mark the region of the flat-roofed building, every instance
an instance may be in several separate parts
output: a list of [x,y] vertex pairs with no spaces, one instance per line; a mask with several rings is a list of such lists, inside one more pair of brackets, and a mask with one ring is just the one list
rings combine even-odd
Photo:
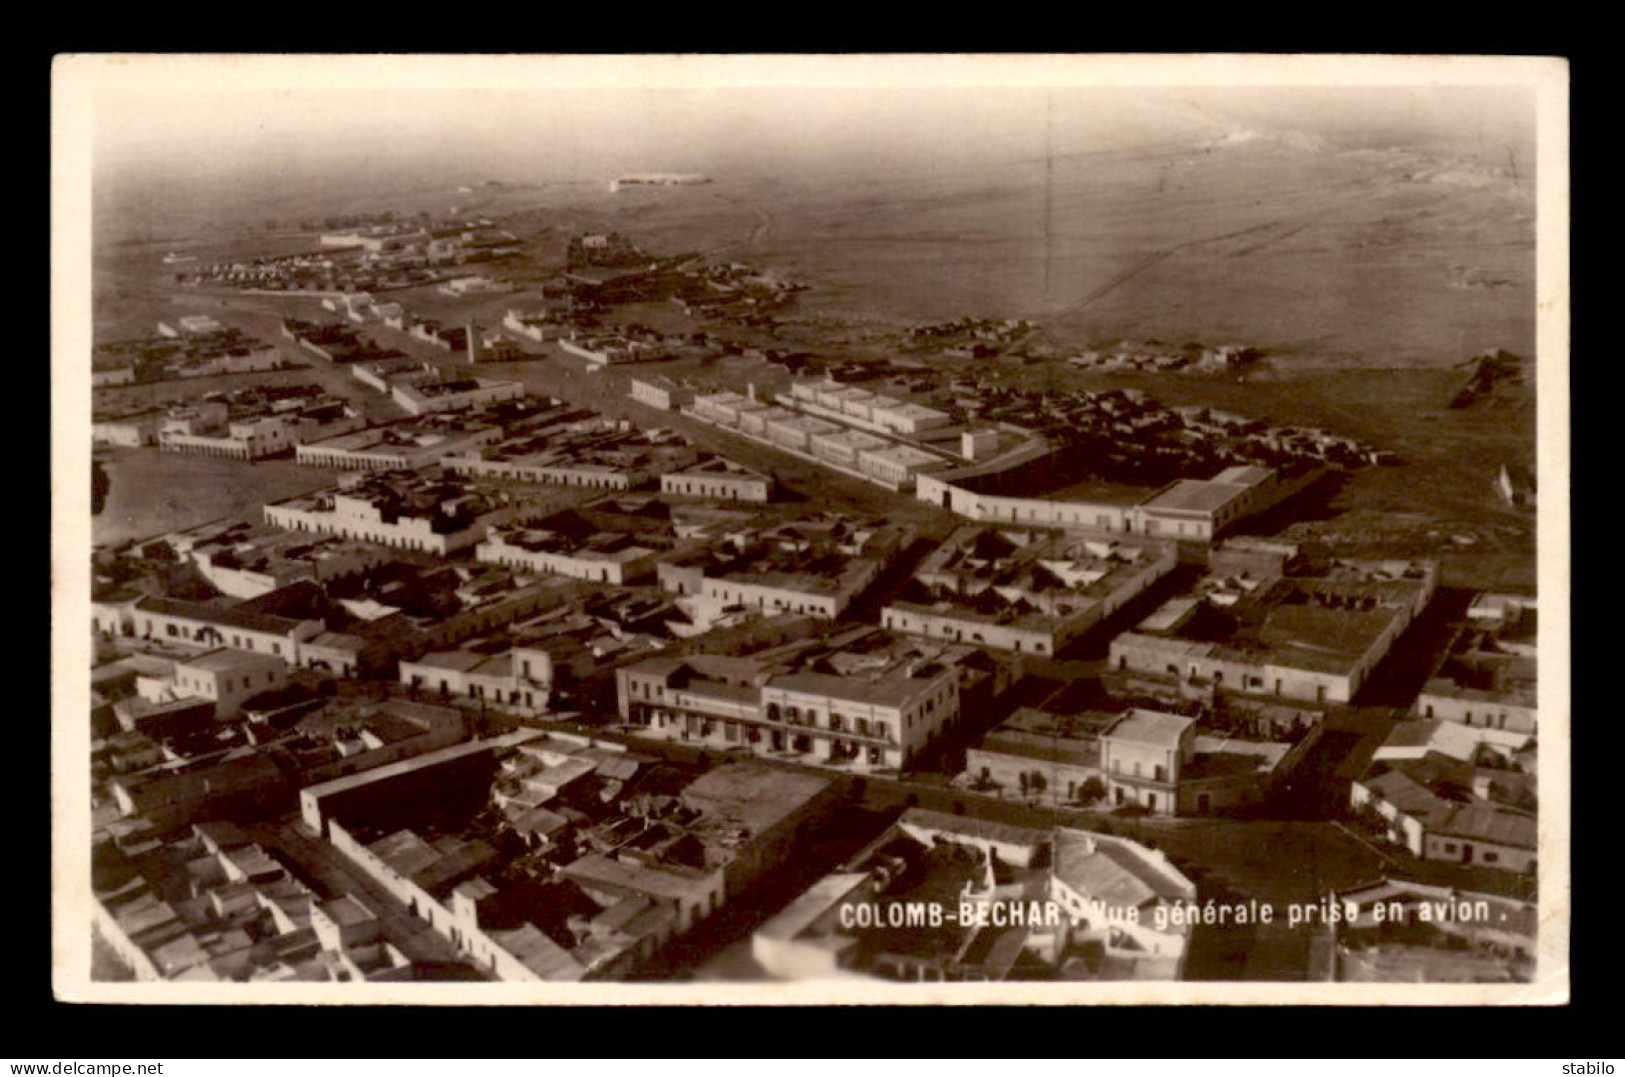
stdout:
[[277,690],[286,685],[289,664],[276,656],[225,648],[220,648],[176,663],[168,691],[172,698],[200,697],[214,702],[216,719],[228,719],[237,716],[244,702],[258,694]]
[[758,407],[755,401],[742,394],[730,392],[697,395],[689,407],[697,417],[716,424],[731,427],[738,425],[740,409],[744,407]]
[[608,335],[589,337],[562,337],[555,340],[556,345],[565,352],[585,359],[594,366],[601,366],[648,361],[662,357],[662,349],[657,345],[633,340],[619,336]]
[[1089,794],[1104,792],[1099,733],[1116,718],[1108,715],[1059,715],[1031,708],[1021,708],[966,751],[964,782],[973,789],[1054,805],[1077,805]]
[[772,405],[751,403],[739,406],[737,425],[742,432],[759,438],[770,436],[770,424],[781,422],[788,422],[801,418],[800,413],[790,409]]
[[274,760],[261,753],[222,753],[213,758],[190,761],[182,767],[161,765],[114,777],[108,784],[123,815],[141,815],[158,827],[167,828],[219,816],[249,806],[262,807],[280,799],[288,790],[288,778]]
[[949,414],[919,404],[872,392],[860,387],[822,379],[802,379],[793,383],[789,394],[784,399],[818,416],[824,416],[868,430],[910,437],[915,437],[949,425],[953,420]]
[[[1316,575],[1292,575],[1235,587],[1209,578],[1195,591],[1206,607],[1223,612],[1200,620],[1208,627],[1200,633],[1178,626],[1164,627],[1159,635],[1142,627],[1115,637],[1110,646],[1109,666],[1149,690],[1198,698],[1220,693],[1241,693],[1324,704],[1350,702],[1402,633],[1430,601],[1436,585],[1436,565],[1423,561],[1336,561]],[[1196,624],[1191,617],[1178,624]]]
[[913,540],[913,530],[866,523],[838,517],[817,517],[787,522],[776,527],[737,534],[726,543],[663,561],[658,568],[662,588],[680,595],[699,594],[725,605],[785,613],[808,613],[827,618],[837,618]]
[[1194,754],[1195,720],[1186,717],[1136,709],[1125,714],[1101,736],[1101,759],[1111,801],[1115,805],[1137,803],[1153,813],[1174,814],[1177,807],[1177,784],[1180,767]]
[[1324,471],[1311,468],[1285,480],[1272,468],[1237,466],[1226,468],[1210,480],[1179,479],[1147,496],[1135,490],[1131,496],[1109,496],[1087,501],[1071,499],[1063,491],[1052,497],[1016,497],[994,491],[998,477],[1021,467],[1030,467],[1056,452],[1041,440],[1030,439],[998,460],[917,478],[915,496],[973,520],[1134,533],[1194,543],[1211,543],[1242,519],[1264,511],[1315,482]]
[[917,473],[914,486],[916,497],[974,521],[1119,533],[1135,532],[1135,506],[1132,501],[1079,501],[1030,497],[1016,497],[982,492],[954,472],[943,474]]
[[156,444],[159,428],[165,419],[161,410],[132,415],[97,418],[92,424],[92,440],[96,446],[137,448]]
[[897,490],[906,490],[914,484],[915,478],[921,472],[944,466],[943,458],[925,450],[905,445],[889,444],[885,446],[858,451],[856,461],[858,469],[874,481]]
[[516,290],[512,283],[497,281],[487,277],[475,275],[450,278],[440,285],[437,290],[444,294],[452,296],[460,296],[484,294],[503,294]]
[[267,523],[286,529],[374,542],[389,547],[445,555],[483,542],[491,527],[510,523],[535,511],[536,497],[517,492],[480,487],[465,479],[428,477],[412,472],[389,472],[364,475],[348,487],[302,496],[263,506]]
[[320,620],[279,616],[262,612],[156,596],[144,596],[135,602],[132,611],[132,635],[140,638],[175,642],[191,646],[212,649],[224,646],[276,657],[293,665],[301,665],[301,644],[321,634],[326,626]]
[[605,533],[579,538],[538,527],[495,528],[486,540],[476,547],[475,556],[480,561],[525,571],[544,573],[619,585],[634,583],[653,576],[662,554],[661,550],[640,545],[632,535]]
[[781,870],[841,796],[842,788],[833,777],[786,770],[753,761],[721,764],[691,782],[677,794],[682,806],[699,816],[689,827],[696,835],[715,844],[724,863],[725,898],[736,898],[769,873]]
[[554,677],[552,658],[546,650],[532,647],[514,647],[499,653],[491,654],[468,650],[432,652],[412,661],[402,660],[399,665],[399,681],[410,689],[449,700],[486,702],[518,714],[533,715],[546,713],[550,702]]
[[767,423],[766,434],[771,442],[800,452],[809,452],[812,438],[840,433],[839,425],[822,419],[790,413],[789,417],[779,417]]
[[471,417],[443,413],[398,423],[387,424],[298,445],[295,451],[295,461],[301,465],[349,470],[391,471],[416,470],[438,464],[450,457],[468,453],[502,440],[506,434],[500,425]]
[[701,739],[713,736],[769,753],[788,753],[834,763],[857,763],[864,767],[903,768],[959,718],[959,671],[950,664],[897,662],[859,674],[838,675],[807,669],[778,670],[749,660],[697,654],[687,659],[653,658],[616,671],[621,714],[630,723]]
[[522,398],[527,394],[523,383],[464,377],[454,377],[436,381],[426,381],[402,385],[392,385],[390,391],[391,399],[412,415],[422,415],[433,412],[459,411]]
[[1247,741],[1205,734],[1192,718],[1137,708],[1130,710],[1101,732],[1099,739],[1101,768],[1111,806],[1137,805],[1154,814],[1173,815],[1209,814],[1258,802],[1269,790],[1276,769],[1290,747],[1287,743]]
[[314,834],[331,835],[330,825],[342,818],[355,828],[358,820],[370,825],[385,825],[392,817],[391,806],[407,796],[426,797],[431,804],[437,787],[449,798],[453,790],[478,791],[483,795],[498,767],[497,756],[503,750],[537,736],[534,731],[523,731],[502,736],[458,743],[306,786],[300,790],[299,798],[302,823]]
[[110,367],[92,370],[91,383],[93,388],[99,388],[133,384],[136,376],[134,365],[126,366]]
[[952,418],[946,413],[916,403],[892,403],[887,405],[875,404],[870,410],[873,421],[883,428],[903,435],[914,436],[936,428],[948,425]]
[[252,599],[303,580],[324,582],[351,578],[394,559],[387,549],[374,544],[333,538],[310,539],[263,525],[236,523],[223,526],[210,525],[170,538],[169,544],[182,558],[189,558],[206,579],[224,594],[241,599]]
[[849,429],[842,429],[836,431],[811,437],[808,446],[814,456],[842,468],[851,469],[857,467],[859,455],[864,452],[882,450],[891,444],[879,436]]
[[700,456],[684,439],[668,431],[643,431],[587,413],[567,413],[475,450],[445,457],[445,467],[469,476],[620,491],[637,489],[654,483],[658,476],[692,465]]
[[446,376],[439,367],[430,362],[406,358],[353,364],[350,369],[355,379],[381,393],[389,394],[394,386],[442,380]]
[[663,473],[661,477],[662,493],[729,501],[764,502],[770,501],[776,484],[772,476],[753,471],[727,459],[715,457],[679,471]]
[[1138,530],[1148,535],[1209,542],[1239,520],[1266,506],[1277,479],[1274,469],[1246,466],[1226,468],[1211,480],[1180,479],[1164,488],[1137,508]]
[[1114,537],[1091,538],[1037,530],[961,527],[921,562],[914,579],[914,590],[886,607],[881,618],[886,628],[1020,652],[1052,655],[1140,594],[1175,568],[1177,554],[1171,543]]
[[682,385],[663,375],[633,377],[629,382],[629,395],[632,399],[661,410],[675,410],[695,400],[695,391],[690,387]]
[[558,340],[570,332],[570,324],[547,311],[529,312],[519,309],[509,309],[505,313],[502,325],[505,330],[537,343]]

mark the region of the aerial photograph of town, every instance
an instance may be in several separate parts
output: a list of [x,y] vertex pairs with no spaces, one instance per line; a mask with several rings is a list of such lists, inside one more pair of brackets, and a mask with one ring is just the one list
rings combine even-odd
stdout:
[[695,993],[816,984],[891,992],[1121,990],[1125,983],[1510,986],[1540,982],[1550,826],[1540,799],[1537,668],[1561,621],[1539,624],[1537,382],[1567,355],[1539,353],[1536,213],[1546,171],[1535,86],[1523,78],[1317,82],[1330,57],[1263,87],[1217,77],[1098,82],[1081,56],[1070,79],[885,78],[857,62],[799,86],[768,78],[638,79],[625,57],[612,78],[413,83],[413,59],[354,83],[294,86],[168,56],[130,69],[148,80],[98,92],[90,133],[84,378],[91,519],[67,559],[89,565],[87,631],[89,710],[65,711],[90,833],[57,831],[85,867],[80,933],[94,984],[210,984],[214,1001],[300,983],[358,993],[398,984],[632,985]]

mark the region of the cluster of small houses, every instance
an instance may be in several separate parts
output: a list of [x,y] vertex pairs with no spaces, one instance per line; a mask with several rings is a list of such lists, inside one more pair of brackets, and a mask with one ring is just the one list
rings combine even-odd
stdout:
[[907,345],[941,342],[945,340],[1009,344],[1036,331],[1038,326],[1024,319],[983,319],[967,316],[954,321],[914,327],[908,331],[905,341]]
[[967,418],[1013,424],[1043,434],[1073,439],[1105,435],[1132,434],[1143,443],[1149,438],[1167,450],[1179,450],[1205,460],[1219,450],[1243,458],[1282,464],[1298,461],[1353,467],[1394,462],[1391,455],[1357,440],[1309,427],[1271,427],[1264,421],[1201,407],[1166,408],[1137,389],[1049,391],[1032,391],[959,378],[949,384],[953,408]]
[[1194,373],[1222,374],[1236,371],[1261,358],[1257,349],[1236,345],[1213,347],[1189,347],[1176,352],[1169,352],[1141,345],[1125,345],[1115,350],[1089,350],[1067,359],[1072,365],[1104,371],[1148,371],[1163,372],[1186,371]]
[[380,346],[366,336],[343,324],[323,324],[294,319],[285,319],[281,327],[282,334],[313,355],[328,362],[347,362],[380,361],[402,357],[402,352]]
[[191,315],[158,324],[156,337],[105,344],[96,349],[92,373],[92,386],[99,388],[170,379],[277,370],[293,366],[276,349],[206,315]]
[[439,279],[435,267],[455,266],[518,255],[517,237],[484,221],[442,223],[434,227],[387,225],[322,235],[320,250],[282,256],[270,256],[217,263],[176,275],[177,282],[192,287],[209,286],[243,290],[339,292],[418,285]]
[[782,307],[798,292],[806,289],[805,285],[740,262],[704,263],[681,271],[690,283],[670,298],[672,302],[690,315],[743,324],[764,324],[766,312]]

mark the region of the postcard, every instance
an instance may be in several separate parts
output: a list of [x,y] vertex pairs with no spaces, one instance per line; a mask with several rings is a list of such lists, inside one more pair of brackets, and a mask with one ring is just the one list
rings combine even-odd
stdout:
[[53,947],[56,996],[86,1003],[819,1004],[1561,1004],[1569,999],[1568,70],[1563,59],[1455,56],[991,55],[66,55],[53,65]]

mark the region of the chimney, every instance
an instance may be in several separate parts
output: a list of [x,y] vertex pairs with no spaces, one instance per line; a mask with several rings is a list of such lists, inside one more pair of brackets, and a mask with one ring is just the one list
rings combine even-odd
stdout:
[[478,325],[471,319],[466,326],[468,360],[471,365],[481,362],[481,344]]

